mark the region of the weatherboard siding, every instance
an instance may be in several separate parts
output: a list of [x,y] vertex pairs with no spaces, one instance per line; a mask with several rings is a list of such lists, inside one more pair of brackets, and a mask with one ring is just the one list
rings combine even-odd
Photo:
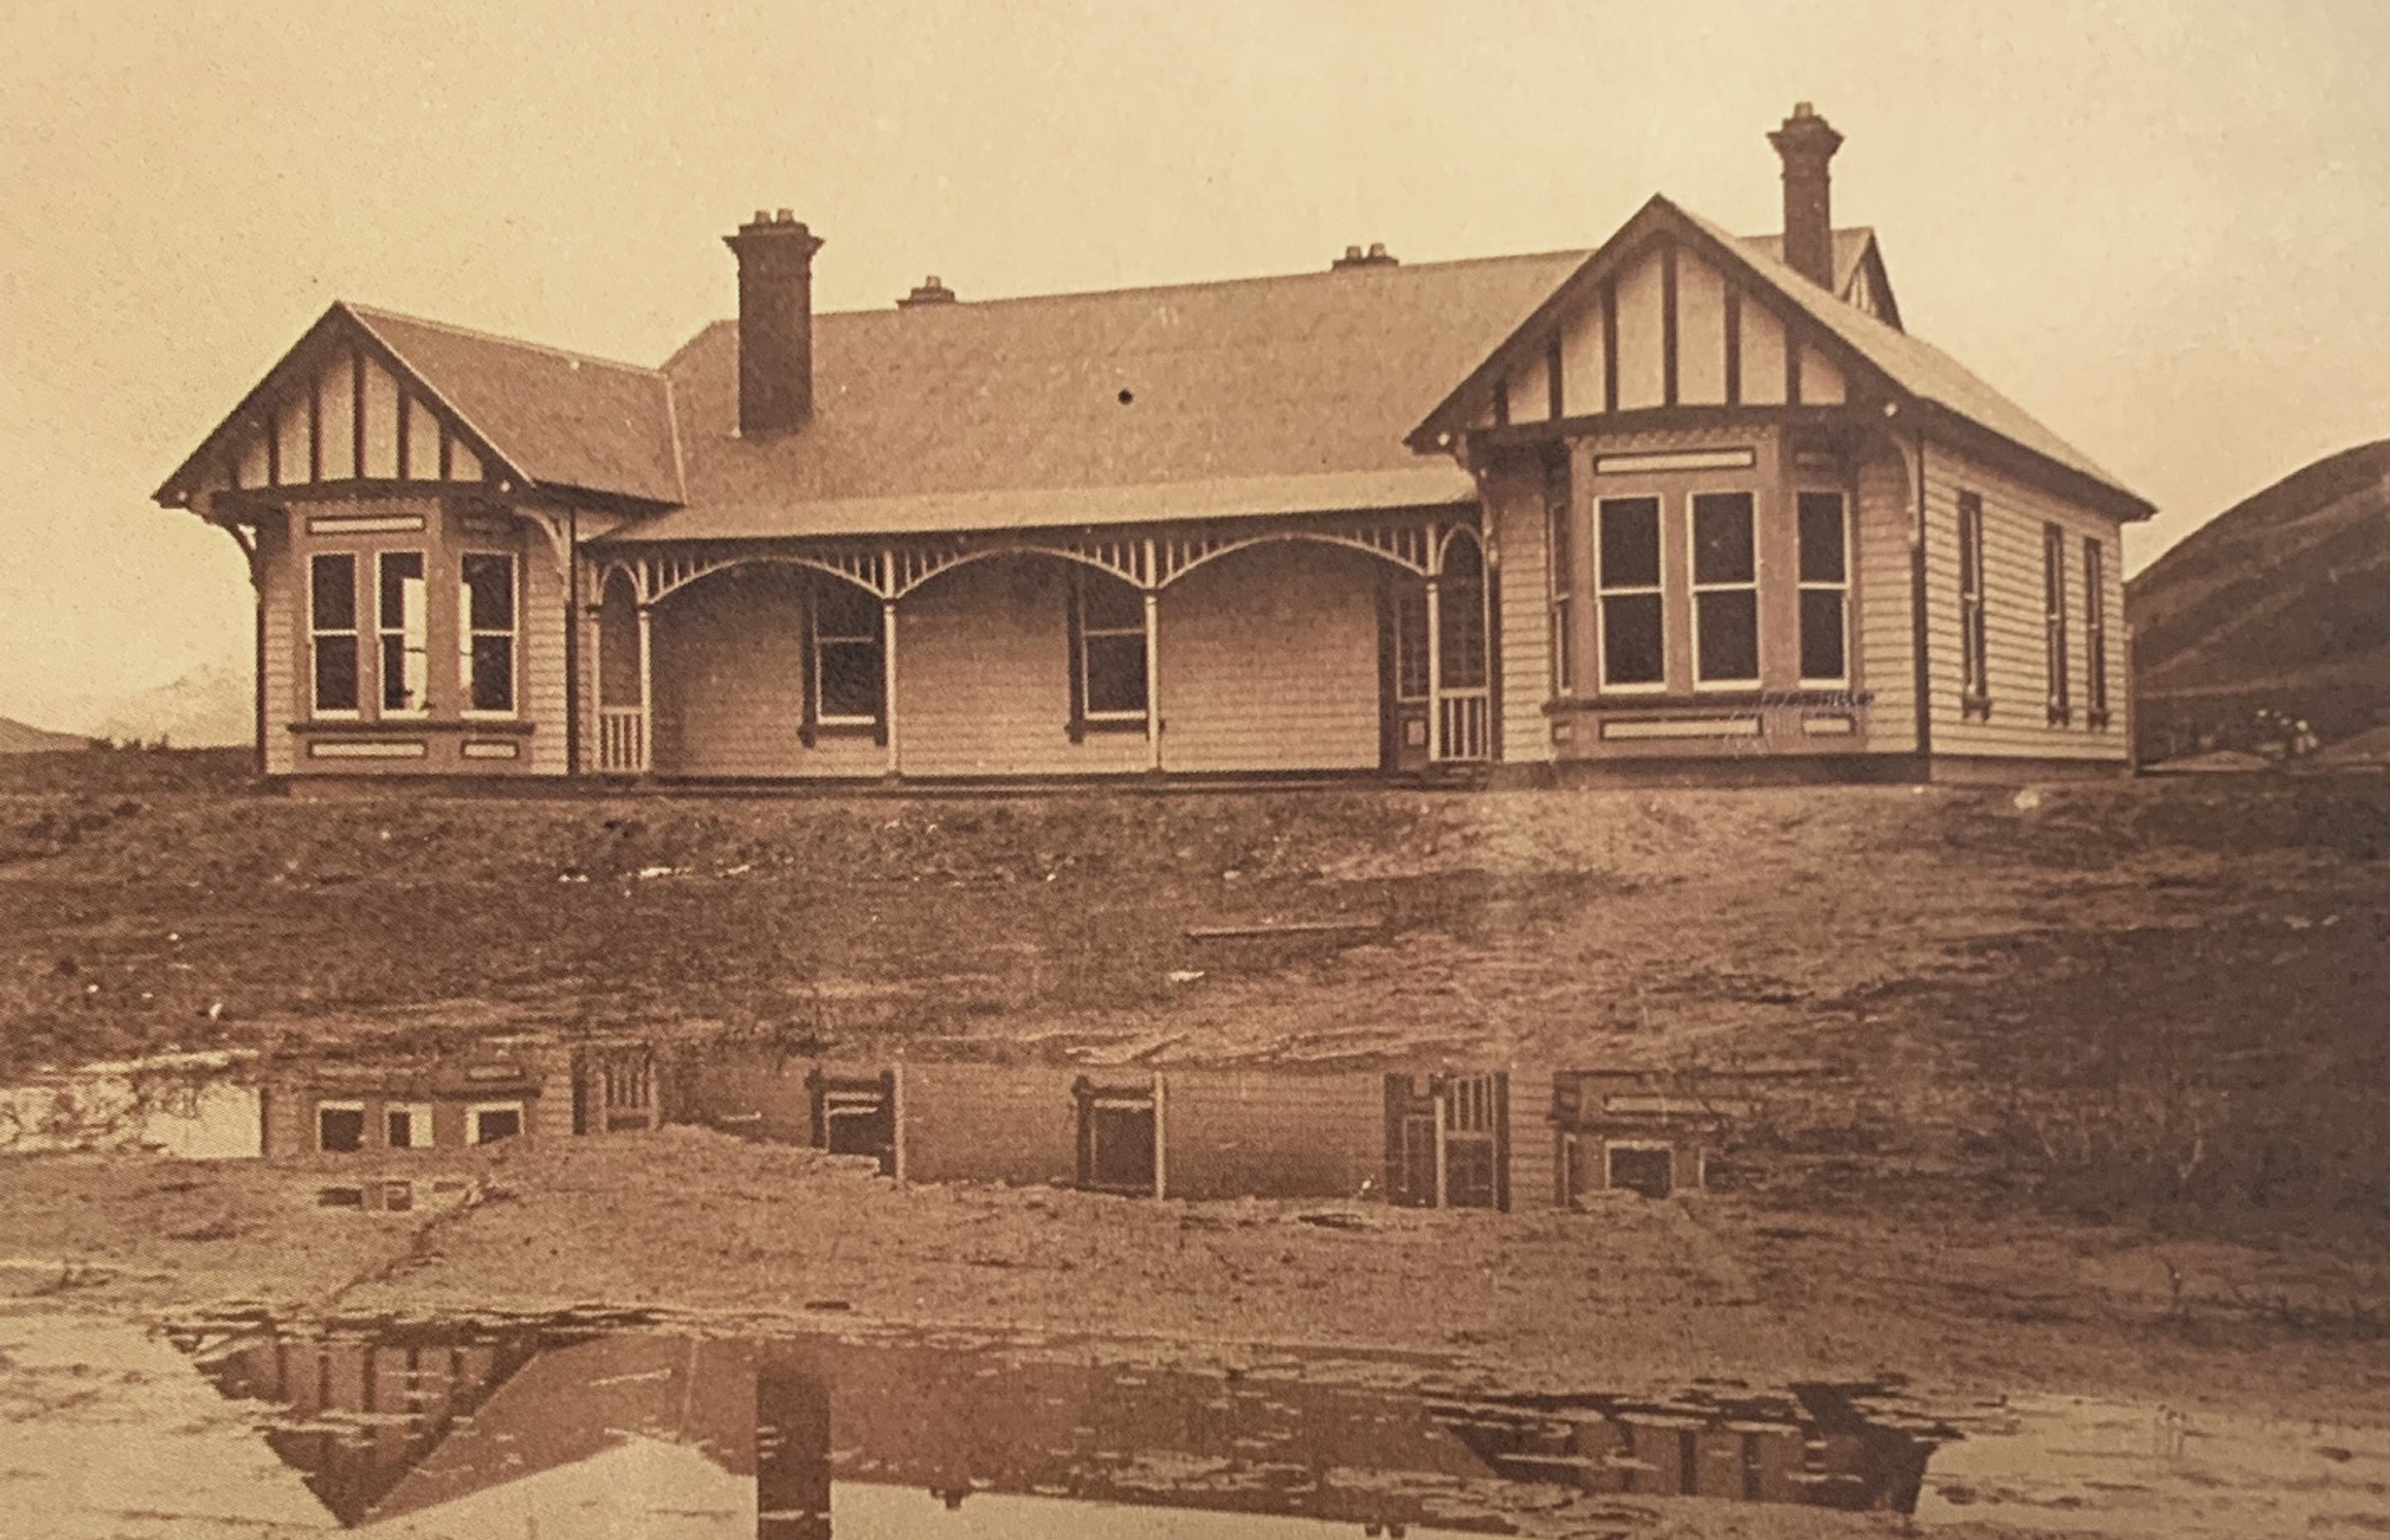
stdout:
[[1913,487],[1906,462],[1895,453],[1883,452],[1866,458],[1857,470],[1852,570],[1856,666],[1870,699],[1864,748],[1870,751],[1908,753],[1916,750],[1916,702],[1911,539],[1915,525]]
[[263,626],[258,686],[262,693],[261,761],[265,775],[289,775],[296,767],[297,743],[286,728],[302,712],[302,629],[304,623],[303,565],[293,558],[288,518],[261,518],[257,530],[259,586],[256,592]]
[[1500,631],[1500,757],[1507,763],[1536,763],[1552,758],[1551,721],[1547,709],[1554,695],[1550,616],[1550,533],[1540,480],[1521,468],[1504,467],[1486,477],[1486,522],[1499,576],[1496,622]]
[[1241,550],[1198,567],[1161,594],[1157,623],[1163,765],[1167,770],[1195,773],[1375,769],[1381,757],[1377,602],[1382,563],[1367,555],[1295,542],[1275,542]]
[[534,530],[514,543],[520,573],[521,615],[517,646],[520,707],[535,728],[521,751],[528,756],[522,767],[533,774],[561,776],[569,769],[567,661],[563,635],[567,618],[566,574],[553,544]]
[[1090,730],[1078,744],[1071,742],[1067,615],[1069,573],[1065,563],[1053,558],[1001,557],[970,562],[938,576],[899,604],[896,718],[903,775],[934,777],[1118,774],[1147,769],[1150,751],[1142,730]]
[[[1948,446],[1929,443],[1926,452],[1928,592],[1932,622],[1933,733],[1935,756],[2019,757],[2125,763],[2130,751],[2125,713],[2127,651],[2122,626],[2122,556],[2118,523],[2024,482]],[[1983,507],[1988,720],[1963,713],[1958,533],[1960,496],[1972,491]],[[2043,529],[2053,521],[2062,528],[2072,721],[2059,725],[2049,723],[2043,578]],[[2082,542],[2096,535],[2106,546],[2109,726],[2088,726]]]

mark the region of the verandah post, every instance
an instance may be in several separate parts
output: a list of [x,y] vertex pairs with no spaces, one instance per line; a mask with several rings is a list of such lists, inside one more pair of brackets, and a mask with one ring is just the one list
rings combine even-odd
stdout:
[[1158,686],[1158,594],[1149,587],[1142,595],[1144,620],[1144,656],[1146,688],[1146,729],[1148,767],[1150,771],[1160,771],[1162,764],[1160,734],[1161,723]]
[[893,597],[882,600],[883,626],[882,642],[883,662],[883,690],[882,715],[886,751],[886,775],[893,778],[899,775],[899,735],[896,712],[897,701],[897,602]]
[[1445,759],[1448,747],[1446,741],[1442,694],[1440,578],[1432,574],[1425,581],[1425,601],[1427,622],[1426,657],[1428,673],[1428,702],[1430,717],[1430,758],[1435,760]]
[[653,688],[652,600],[638,605],[640,730],[636,769],[643,775],[651,771],[653,759]]

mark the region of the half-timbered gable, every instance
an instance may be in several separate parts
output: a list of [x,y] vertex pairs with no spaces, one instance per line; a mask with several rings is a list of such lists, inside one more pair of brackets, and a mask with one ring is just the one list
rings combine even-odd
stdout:
[[2011,402],[1908,332],[1873,230],[1832,227],[1826,166],[1842,138],[1805,106],[1770,136],[1785,162],[1783,230],[1740,237],[1657,196],[1597,249],[1416,265],[1359,247],[1309,275],[978,302],[932,278],[889,308],[816,315],[811,268],[823,242],[783,210],[733,234],[740,308],[648,370],[343,303],[333,306],[159,492],[236,535],[257,588],[260,758],[268,773],[556,774],[738,780],[1308,775],[1702,765],[1818,775],[1929,775],[1973,762],[2122,764],[2128,741],[2117,529],[2150,507]]

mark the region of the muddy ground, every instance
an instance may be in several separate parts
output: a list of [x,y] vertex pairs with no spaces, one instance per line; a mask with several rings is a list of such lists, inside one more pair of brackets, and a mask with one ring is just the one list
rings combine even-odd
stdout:
[[[111,755],[148,780],[29,786],[0,795],[0,1060],[8,1070],[175,1048],[714,1025],[812,1046],[890,1045],[970,1057],[1195,1062],[1491,1060],[1793,1065],[1806,1072],[1728,1152],[1724,1191],[1503,1217],[1356,1207],[1351,1226],[1316,1224],[1300,1203],[1189,1205],[964,1186],[898,1190],[828,1159],[693,1130],[435,1158],[484,1182],[483,1200],[446,1216],[318,1211],[307,1162],[193,1164],[80,1155],[20,1159],[0,1185],[0,1224],[19,1289],[134,1314],[244,1298],[308,1309],[641,1301],[720,1317],[877,1319],[1150,1334],[1214,1352],[1258,1341],[1459,1352],[1516,1380],[1851,1378],[1895,1371],[1953,1396],[2046,1389],[2390,1426],[2390,783],[2364,778],[1733,791],[1077,793],[1042,797],[499,799],[266,795],[206,766],[168,774]],[[1189,930],[1334,918],[1355,928],[1286,937],[1189,937]]]

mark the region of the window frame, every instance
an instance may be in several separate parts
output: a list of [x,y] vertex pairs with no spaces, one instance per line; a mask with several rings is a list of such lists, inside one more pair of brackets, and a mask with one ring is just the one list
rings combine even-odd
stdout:
[[2086,723],[2090,728],[2104,730],[2112,725],[2108,689],[2105,581],[2106,557],[2104,544],[2094,534],[2083,538],[2084,558],[2086,685]]
[[[1109,573],[1090,571],[1075,563],[1069,592],[1072,623],[1070,640],[1074,652],[1072,680],[1075,693],[1073,703],[1074,720],[1094,730],[1144,728],[1151,719],[1152,693],[1150,673],[1150,643],[1149,630],[1151,615],[1146,591]],[[1092,641],[1137,638],[1139,661],[1137,676],[1140,704],[1134,708],[1096,708],[1093,704]],[[1087,601],[1089,583],[1111,582],[1129,592],[1137,602],[1136,625],[1092,625]]]
[[[1592,534],[1597,622],[1597,689],[1603,695],[1656,695],[1667,692],[1668,643],[1666,579],[1664,557],[1667,500],[1657,493],[1637,493],[1597,497]],[[1613,681],[1608,620],[1610,604],[1614,598],[1656,598],[1659,611],[1659,670],[1655,680]],[[1615,584],[1610,582],[1603,556],[1603,522],[1612,505],[1650,504],[1651,511],[1655,570],[1651,584]]]
[[[395,547],[373,551],[375,650],[378,716],[389,720],[418,720],[431,715],[430,642],[430,571],[428,553],[419,548]],[[384,565],[394,558],[410,557],[416,558],[422,610],[413,638],[409,637],[403,613],[395,628],[384,610],[385,584]],[[394,708],[389,704],[388,647],[393,637],[399,641],[403,657],[410,653],[420,658],[422,686],[418,704]],[[419,645],[407,647],[410,638]]]
[[[529,1131],[526,1105],[521,1099],[471,1103],[467,1108],[464,1131],[467,1144],[475,1148],[526,1136]],[[482,1120],[485,1115],[511,1113],[516,1119],[515,1133],[484,1139],[482,1134]]]
[[[1767,651],[1762,597],[1767,563],[1762,546],[1759,493],[1748,488],[1688,492],[1684,500],[1684,524],[1687,553],[1686,581],[1691,644],[1691,685],[1696,693],[1748,692],[1763,687]],[[1749,674],[1708,679],[1703,673],[1701,600],[1705,594],[1735,594],[1749,593],[1753,610],[1753,671]],[[1703,582],[1699,575],[1699,505],[1703,498],[1735,498],[1745,500],[1752,560],[1750,579],[1731,582]]]
[[2043,548],[2045,599],[2045,661],[2048,696],[2047,706],[2048,723],[2054,726],[2072,725],[2073,716],[2069,650],[2065,530],[2056,521],[2046,521],[2043,527]]
[[[385,1105],[383,1111],[383,1127],[386,1148],[397,1149],[427,1149],[434,1148],[434,1108],[429,1103],[393,1102]],[[409,1124],[407,1140],[402,1143],[393,1136],[392,1120],[400,1116],[407,1117]]]
[[1988,721],[1993,707],[1988,687],[1988,641],[1984,507],[1980,494],[1963,490],[1957,496],[1957,530],[1962,718],[1979,716]]
[[[458,552],[457,611],[456,616],[459,650],[460,717],[476,720],[512,720],[521,715],[523,565],[515,552],[502,549],[469,547]],[[471,586],[464,576],[469,564],[477,559],[498,559],[508,563],[510,624],[503,630],[474,625]],[[508,638],[508,705],[503,708],[484,708],[474,705],[475,644],[484,636],[502,636]]]
[[[1852,579],[1855,558],[1851,499],[1845,491],[1836,488],[1809,487],[1794,489],[1795,661],[1802,687],[1848,687],[1853,679],[1854,631],[1851,610]],[[1838,581],[1812,580],[1806,573],[1802,539],[1803,531],[1801,516],[1805,499],[1830,496],[1837,502],[1841,575]],[[1812,592],[1831,593],[1837,596],[1842,668],[1837,675],[1811,675],[1807,671],[1806,597]]]
[[[306,600],[309,641],[308,701],[311,720],[362,721],[366,692],[363,686],[361,610],[357,575],[359,552],[344,551],[314,551],[309,554]],[[318,650],[326,637],[347,640],[351,650],[351,695],[354,704],[345,707],[324,706],[322,699],[322,665]],[[349,572],[350,612],[346,629],[321,627],[317,601],[321,566],[328,562],[345,563]]]
[[[823,593],[835,580],[828,580],[807,596],[806,619],[810,635],[810,676],[806,682],[811,693],[814,723],[827,729],[879,728],[886,714],[885,618],[879,602],[869,592],[851,584],[842,584],[860,597],[869,616],[862,632],[829,634],[823,629]],[[874,709],[870,714],[833,713],[828,708],[829,697],[825,687],[824,654],[829,648],[868,648],[872,667]]]
[[1547,467],[1545,493],[1548,587],[1548,611],[1550,689],[1556,698],[1567,699],[1575,693],[1575,651],[1574,633],[1575,535],[1569,465],[1565,458],[1555,457]]

